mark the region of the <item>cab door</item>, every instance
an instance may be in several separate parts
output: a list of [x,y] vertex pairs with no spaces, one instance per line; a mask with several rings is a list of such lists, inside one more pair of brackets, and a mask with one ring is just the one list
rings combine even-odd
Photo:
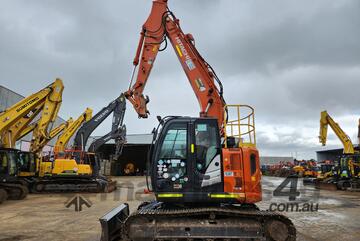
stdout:
[[189,144],[190,138],[188,129],[189,124],[188,121],[171,120],[164,126],[155,149],[155,154],[153,162],[153,181],[155,190],[159,192],[178,192],[182,193],[189,190],[190,186],[190,182],[189,173],[191,173],[191,159],[189,156]]
[[192,142],[194,146],[192,155],[193,159],[194,167],[193,175],[194,191],[209,192],[223,192],[223,186],[222,163],[220,139],[218,125],[216,119],[203,119],[198,119],[194,122],[193,127],[193,138]]

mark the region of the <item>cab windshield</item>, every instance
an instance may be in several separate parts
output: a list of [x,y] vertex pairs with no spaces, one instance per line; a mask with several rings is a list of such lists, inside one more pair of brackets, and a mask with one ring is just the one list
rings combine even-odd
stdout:
[[0,160],[1,164],[0,169],[0,173],[5,174],[11,175],[15,175],[17,174],[16,172],[17,168],[18,156],[15,152],[0,152]]

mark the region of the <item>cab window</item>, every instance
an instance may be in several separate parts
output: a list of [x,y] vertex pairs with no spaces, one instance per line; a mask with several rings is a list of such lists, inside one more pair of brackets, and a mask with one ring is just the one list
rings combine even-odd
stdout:
[[217,123],[197,123],[195,126],[195,137],[196,155],[197,163],[196,168],[200,171],[204,171],[209,165],[214,158],[219,154],[218,133]]
[[170,180],[174,182],[179,180],[183,178],[186,173],[187,163],[187,124],[172,124],[167,131],[162,143],[159,156],[157,159],[157,171],[159,179],[166,179]]
[[170,129],[167,132],[161,148],[160,157],[160,158],[173,159],[186,159],[187,151],[187,133],[186,126],[175,126]]
[[0,173],[7,173],[8,163],[8,159],[6,154],[4,153],[0,153]]

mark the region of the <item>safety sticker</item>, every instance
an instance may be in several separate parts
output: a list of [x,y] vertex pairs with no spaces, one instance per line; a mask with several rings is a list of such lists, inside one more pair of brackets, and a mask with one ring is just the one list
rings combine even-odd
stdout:
[[224,176],[233,176],[233,172],[226,172],[225,171]]
[[201,92],[205,91],[206,89],[201,79],[199,78],[195,80],[195,82],[198,88]]
[[195,66],[192,60],[190,59],[186,60],[185,62],[188,67],[190,71],[196,68],[195,67]]

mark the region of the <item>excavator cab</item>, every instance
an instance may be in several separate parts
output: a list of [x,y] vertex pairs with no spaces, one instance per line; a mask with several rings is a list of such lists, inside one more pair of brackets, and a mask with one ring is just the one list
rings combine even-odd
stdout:
[[35,176],[36,170],[36,157],[35,153],[23,151],[20,151],[19,152],[18,151],[20,164],[19,169],[19,176],[22,177]]
[[[29,192],[25,182],[23,182],[17,178],[18,175],[20,162],[18,150],[9,148],[1,148],[0,151],[0,191],[0,195],[6,191],[6,198],[14,200],[20,200],[25,198]],[[4,197],[0,197],[0,200],[4,199]]]
[[1,178],[11,177],[12,176],[16,176],[18,173],[18,169],[19,161],[18,157],[17,150],[13,149],[9,149],[5,148],[7,149],[0,149],[0,163],[1,161],[0,170],[0,174]]
[[216,118],[202,118],[174,117],[163,121],[165,123],[155,142],[152,155],[152,176],[153,189],[159,201],[173,202],[179,202],[179,199],[185,202],[208,202],[214,201],[207,193],[223,193],[224,191],[222,170],[221,147],[218,124]]

